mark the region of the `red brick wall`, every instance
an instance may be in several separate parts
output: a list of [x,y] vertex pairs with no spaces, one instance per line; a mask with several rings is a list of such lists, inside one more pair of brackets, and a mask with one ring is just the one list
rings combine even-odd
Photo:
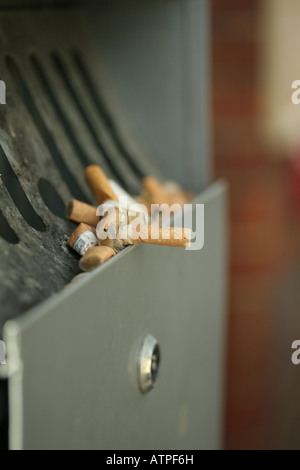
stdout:
[[230,297],[228,323],[227,381],[224,444],[229,449],[257,449],[272,446],[272,434],[270,415],[275,411],[270,408],[270,374],[272,334],[274,311],[274,295],[285,268],[294,255],[297,245],[294,238],[294,225],[289,196],[289,183],[287,165],[266,154],[256,132],[258,112],[257,107],[258,90],[257,81],[260,57],[258,29],[259,11],[259,0],[212,0],[213,64],[213,105],[215,161],[215,176],[228,178],[230,191],[230,251],[231,255],[230,272]]

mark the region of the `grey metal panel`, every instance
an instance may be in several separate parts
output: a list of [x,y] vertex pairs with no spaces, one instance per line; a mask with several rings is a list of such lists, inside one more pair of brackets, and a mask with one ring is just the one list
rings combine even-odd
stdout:
[[[226,302],[225,270],[226,266],[226,187],[220,182],[207,189],[196,201],[205,204],[205,246],[200,252],[149,246],[129,248],[90,275],[20,318],[7,323],[5,329],[9,362],[12,375],[10,379],[10,448],[39,449],[90,448],[121,449],[161,449],[218,448],[220,444],[222,408],[224,337],[224,313]],[[137,355],[143,336],[151,333],[160,343],[162,360],[159,379],[155,389],[145,395],[140,394],[137,383]]]
[[143,149],[136,152],[148,154],[149,160],[158,163],[164,174],[196,192],[204,189],[210,183],[210,137],[209,100],[210,96],[209,83],[209,9],[207,0],[164,0],[159,2],[151,0],[116,0],[107,4],[98,17],[92,14],[88,18],[88,23],[98,41],[98,53],[102,66],[99,72],[111,86],[114,96],[109,97],[112,104],[115,96],[115,108],[119,107],[117,115],[127,117],[119,121],[124,130],[124,135],[134,135],[133,143],[143,142]]
[[181,159],[183,167],[181,180],[184,187],[191,188],[196,191],[207,186],[211,180],[212,175],[211,132],[211,94],[210,85],[211,81],[210,56],[210,44],[211,40],[210,29],[210,8],[207,0],[185,0],[181,3],[182,15],[182,73],[183,117],[182,121],[183,129],[183,145]]

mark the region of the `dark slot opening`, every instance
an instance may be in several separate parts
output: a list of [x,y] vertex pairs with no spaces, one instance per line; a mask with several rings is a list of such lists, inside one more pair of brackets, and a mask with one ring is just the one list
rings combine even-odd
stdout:
[[124,189],[129,190],[128,185],[124,177],[120,171],[117,165],[115,165],[113,159],[112,159],[103,145],[93,124],[84,107],[78,97],[75,89],[73,85],[68,76],[67,72],[61,59],[56,53],[53,53],[52,56],[55,66],[58,72],[62,78],[81,116],[89,130],[92,137],[102,156],[104,157],[107,164],[112,173],[113,176],[117,178],[124,188]]
[[0,212],[0,236],[9,243],[13,244],[17,244],[19,241],[19,239],[15,233],[11,228],[7,221],[4,217],[1,211]]
[[21,214],[28,224],[32,226],[36,230],[41,231],[45,231],[45,226],[44,224],[33,208],[26,195],[16,175],[11,166],[3,149],[0,144],[0,172],[2,180],[10,194],[16,206]]
[[52,156],[54,163],[60,172],[72,195],[74,197],[85,202],[89,202],[80,187],[72,173],[71,173],[62,156],[58,148],[54,138],[44,122],[43,118],[34,101],[33,97],[14,60],[9,55],[6,59],[7,66],[18,90],[33,120]]
[[62,200],[56,191],[53,187],[48,181],[44,179],[40,179],[38,184],[40,193],[43,200],[45,204],[50,210],[54,214],[60,218],[65,220],[65,206]]
[[76,67],[82,79],[86,86],[87,90],[90,94],[91,98],[95,104],[97,110],[114,140],[117,147],[126,160],[129,165],[139,178],[143,178],[146,176],[140,168],[136,162],[135,158],[131,155],[122,139],[118,130],[105,102],[98,89],[95,85],[87,68],[84,63],[83,59],[78,51],[72,51],[72,57]]
[[40,62],[36,56],[30,55],[30,60],[36,74],[40,82],[60,121],[69,139],[80,159],[82,163],[85,167],[91,163],[85,152],[83,150],[76,136],[61,107],[50,83],[42,67]]

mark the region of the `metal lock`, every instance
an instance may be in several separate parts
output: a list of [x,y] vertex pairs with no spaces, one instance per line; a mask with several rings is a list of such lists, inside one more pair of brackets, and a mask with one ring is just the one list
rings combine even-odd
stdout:
[[152,389],[156,383],[159,371],[160,361],[160,349],[158,343],[155,338],[151,335],[147,335],[144,339],[139,356],[138,363],[138,382],[141,393],[146,393]]

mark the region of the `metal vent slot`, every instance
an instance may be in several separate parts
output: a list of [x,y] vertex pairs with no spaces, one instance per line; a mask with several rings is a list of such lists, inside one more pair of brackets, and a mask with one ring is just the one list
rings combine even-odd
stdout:
[[[66,66],[59,54],[55,52],[52,55],[54,65],[57,71],[64,83],[73,101],[75,107],[87,127],[94,142],[105,162],[108,167],[110,175],[114,178],[116,178],[127,191],[132,192],[138,191],[140,187],[140,177],[132,168],[119,150],[119,149],[103,121],[102,116],[97,115],[97,121],[90,116],[79,96]],[[86,94],[86,87],[84,82],[84,91]],[[77,73],[75,70],[73,73]]]
[[29,201],[11,165],[8,160],[6,155],[1,145],[0,146],[0,173],[4,184],[20,213],[23,217],[26,222],[37,231],[44,232],[46,228],[44,224],[38,215],[37,215]]
[[38,185],[40,194],[45,204],[50,210],[53,214],[62,219],[65,220],[65,206],[63,202],[56,191],[48,181],[44,179],[40,179]]
[[85,202],[89,202],[80,187],[75,178],[68,168],[52,134],[48,130],[42,117],[35,103],[32,95],[17,65],[9,55],[6,59],[7,67],[13,79],[17,89],[25,104],[40,134],[51,154],[54,162],[57,168],[60,172],[72,195],[77,198]]
[[31,55],[30,60],[34,70],[41,84],[43,89],[54,109],[56,114],[64,129],[67,136],[71,143],[83,166],[88,166],[91,162],[86,153],[83,149],[64,113],[55,94],[54,90],[50,83],[44,70],[39,60],[35,55]]
[[8,223],[6,219],[4,217],[1,211],[0,212],[0,236],[6,241],[11,244],[17,244],[19,241],[19,239]]
[[100,139],[96,130],[95,130],[91,120],[78,97],[77,93],[69,79],[67,72],[63,63],[58,54],[54,53],[52,56],[54,65],[63,82],[73,101],[76,110],[87,127],[90,134],[99,152],[101,157],[105,160],[105,166],[107,169],[110,176],[116,178],[119,182],[125,186],[127,186],[127,183],[123,176],[116,165],[114,163],[112,158]]
[[78,97],[77,93],[69,77],[64,64],[63,64],[62,60],[57,53],[53,53],[52,57],[54,65],[57,71],[64,83],[67,90],[72,98],[75,108],[78,112],[87,127],[96,146],[99,151],[101,156],[105,159],[105,163],[108,169],[110,176],[114,177],[128,190],[128,185],[126,180],[124,176],[118,167],[114,162],[112,156],[104,145],[102,139],[100,139],[99,135],[95,128],[91,119],[85,109],[81,101]]
[[109,110],[105,102],[98,89],[97,89],[85,63],[79,51],[72,51],[72,58],[77,71],[80,75],[83,82],[89,94],[97,109],[99,115],[105,124],[119,150],[132,170],[134,171],[138,178],[142,178],[146,176],[137,162],[137,158],[132,155],[126,147]]

